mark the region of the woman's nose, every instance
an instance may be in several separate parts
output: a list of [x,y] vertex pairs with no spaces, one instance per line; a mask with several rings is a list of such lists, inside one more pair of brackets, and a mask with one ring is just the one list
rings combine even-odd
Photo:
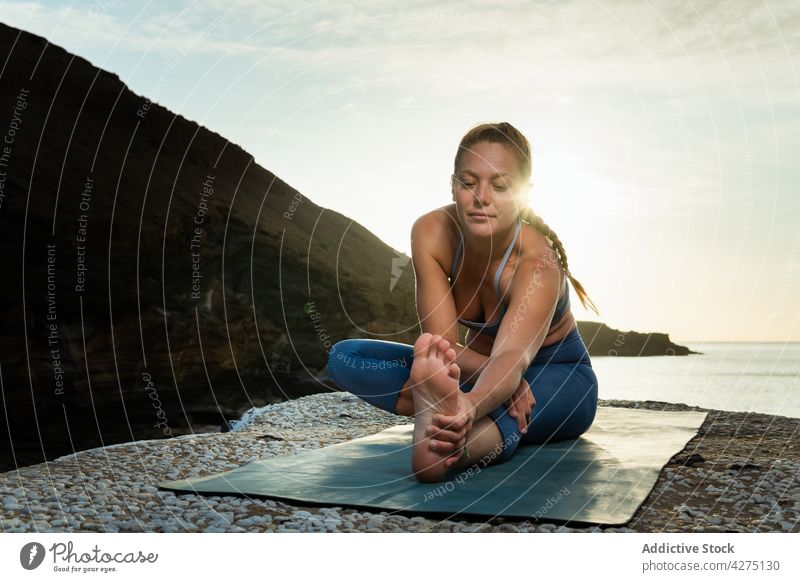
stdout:
[[474,196],[477,202],[483,206],[487,205],[490,201],[490,188],[488,184],[483,184],[479,183],[474,190]]

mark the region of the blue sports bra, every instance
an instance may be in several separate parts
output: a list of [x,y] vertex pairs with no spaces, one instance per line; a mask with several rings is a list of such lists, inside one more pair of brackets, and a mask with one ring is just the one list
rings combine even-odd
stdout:
[[[506,250],[500,265],[494,277],[494,286],[500,306],[500,315],[492,323],[476,322],[458,318],[458,322],[477,332],[496,337],[498,331],[504,315],[508,307],[501,296],[499,289],[499,279],[506,265],[522,227],[522,221],[518,219],[517,228],[514,238]],[[569,308],[569,290],[568,279],[564,276],[564,289],[558,300],[551,324],[560,319]],[[454,281],[456,268],[463,252],[464,239],[462,234],[450,269],[450,282]]]

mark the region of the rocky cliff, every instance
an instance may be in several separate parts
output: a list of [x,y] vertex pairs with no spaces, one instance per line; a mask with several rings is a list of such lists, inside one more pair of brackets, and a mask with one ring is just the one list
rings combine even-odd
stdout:
[[[412,268],[396,269],[398,254],[372,233],[341,214],[318,206],[257,163],[241,147],[129,90],[118,77],[34,35],[0,24],[0,54],[7,58],[0,72],[0,225],[2,284],[0,288],[0,372],[16,462],[6,441],[0,449],[5,465],[36,463],[53,455],[110,442],[178,434],[221,424],[255,403],[265,403],[325,389],[312,378],[326,360],[326,342],[369,332],[397,333],[398,341],[411,341],[416,324]],[[305,307],[313,305],[314,319]]]

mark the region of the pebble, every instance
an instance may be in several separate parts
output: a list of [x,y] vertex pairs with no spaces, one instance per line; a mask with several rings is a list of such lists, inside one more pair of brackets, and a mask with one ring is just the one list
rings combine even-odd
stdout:
[[381,516],[375,516],[370,518],[366,525],[368,529],[373,528],[380,529],[383,525],[385,519]]
[[[265,407],[238,430],[222,434],[200,434],[160,441],[147,441],[82,452],[44,464],[0,474],[0,524],[5,532],[69,531],[184,532],[248,531],[325,532],[347,531],[376,532],[606,532],[795,531],[800,530],[800,489],[796,485],[800,470],[800,461],[791,450],[781,448],[787,458],[767,460],[754,457],[752,450],[740,445],[738,452],[730,445],[738,431],[761,431],[770,438],[789,443],[798,426],[797,420],[774,416],[759,429],[752,413],[710,412],[716,415],[706,435],[724,435],[724,452],[714,453],[720,445],[688,444],[706,459],[702,466],[667,466],[649,498],[626,527],[566,527],[551,523],[489,523],[477,517],[476,521],[445,520],[421,515],[407,517],[379,511],[371,512],[338,506],[301,509],[289,502],[227,495],[202,496],[157,490],[156,485],[164,479],[211,475],[256,459],[289,454],[373,434],[389,427],[410,422],[408,418],[394,416],[345,393],[323,393]],[[646,403],[657,409],[681,409],[679,405],[669,405]],[[731,472],[731,464],[759,466]]]

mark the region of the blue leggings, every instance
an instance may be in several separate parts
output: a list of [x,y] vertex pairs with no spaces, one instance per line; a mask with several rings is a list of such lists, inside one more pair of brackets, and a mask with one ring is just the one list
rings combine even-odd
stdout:
[[[519,444],[538,444],[574,438],[588,430],[594,420],[598,396],[598,382],[585,345],[576,327],[561,341],[541,349],[523,375],[530,386],[536,402],[527,433],[521,435],[517,421],[508,414],[506,405],[502,404],[487,414],[496,423],[502,438],[502,452],[494,457],[489,464],[504,462],[512,456]],[[408,379],[413,361],[413,346],[402,343],[371,339],[347,339],[336,343],[329,353],[328,368],[330,376],[339,387],[388,412],[396,413],[396,404],[400,390]],[[475,385],[470,380],[460,383],[460,390],[470,392]]]

